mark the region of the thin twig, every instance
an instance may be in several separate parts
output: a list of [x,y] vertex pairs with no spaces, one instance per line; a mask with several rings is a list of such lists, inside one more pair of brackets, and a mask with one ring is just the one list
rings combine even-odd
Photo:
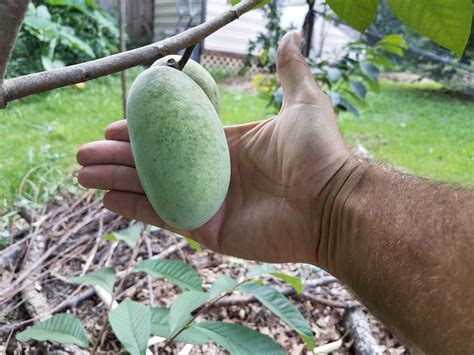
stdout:
[[205,38],[236,19],[244,13],[250,10],[262,1],[260,0],[244,0],[210,20],[176,35],[155,43],[135,49],[94,60],[45,72],[31,74],[4,81],[3,100],[0,98],[4,103],[30,95],[86,81],[125,70],[138,65],[148,64],[168,54],[173,53],[201,42]]

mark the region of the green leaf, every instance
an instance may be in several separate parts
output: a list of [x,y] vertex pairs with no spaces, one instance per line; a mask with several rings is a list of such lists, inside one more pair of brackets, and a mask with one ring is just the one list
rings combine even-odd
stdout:
[[299,277],[287,274],[279,271],[270,264],[261,264],[249,270],[249,271],[246,275],[247,277],[258,276],[268,274],[272,276],[280,279],[286,282],[292,286],[298,294],[302,291],[303,287],[302,281]]
[[190,238],[185,237],[186,240],[191,247],[192,248],[198,252],[201,253],[203,252],[203,250],[200,244],[192,239]]
[[341,97],[341,100],[339,104],[338,105],[339,108],[345,111],[347,111],[351,112],[354,116],[359,117],[360,117],[360,114],[357,108],[353,105],[347,100],[345,98]]
[[[157,307],[158,308],[151,308],[151,334],[163,337],[164,338],[170,338],[169,321],[169,315],[170,309]],[[186,329],[182,332],[176,337],[176,341],[182,343],[200,345],[205,343],[209,340],[208,335],[203,334],[200,330],[191,328]]]
[[72,28],[66,27],[65,26],[60,28],[60,34],[62,38],[66,42],[72,47],[77,49],[81,51],[87,55],[92,58],[96,57],[94,52],[90,45],[85,42],[81,39],[75,35],[74,31]]
[[182,328],[192,317],[191,312],[198,308],[204,304],[209,300],[208,294],[204,292],[200,291],[189,291],[181,294],[176,297],[171,306],[169,314],[169,324],[170,334],[174,334]]
[[211,321],[209,322],[201,322],[192,327],[199,329],[214,341],[232,354],[241,355],[257,355],[261,354],[270,355],[281,355],[285,354],[284,350],[269,337],[239,324],[226,323],[224,322]]
[[227,293],[238,285],[238,282],[234,279],[226,275],[220,275],[216,280],[211,287],[208,292],[210,300],[211,299],[213,299],[219,296],[224,293]]
[[341,102],[341,98],[340,94],[334,91],[330,90],[326,92],[326,93],[330,99],[332,106],[335,107]]
[[154,277],[162,278],[166,278],[171,282],[183,289],[190,290],[202,291],[201,280],[197,271],[187,264],[179,260],[171,259],[157,259],[155,260],[152,259],[139,262],[134,268],[132,272],[145,272]]
[[363,32],[367,29],[374,19],[376,15],[379,2],[379,0],[327,0],[327,3],[340,19],[361,32]]
[[[258,5],[254,6],[254,9],[257,9],[262,7],[270,3],[272,1],[270,0],[262,0]],[[231,5],[235,6],[236,5],[242,1],[240,0],[230,0]]]
[[310,348],[314,348],[313,337],[313,333],[309,324],[303,317],[299,311],[288,299],[275,289],[271,287],[257,284],[252,282],[253,283],[247,283],[242,285],[237,288],[238,291],[249,293],[253,295],[266,307],[270,310],[299,334],[301,337]]
[[365,86],[359,81],[354,80],[350,80],[349,83],[349,85],[350,87],[357,97],[359,99],[362,101],[364,101],[366,96],[367,90]]
[[74,344],[86,348],[88,347],[88,340],[84,329],[80,321],[70,314],[63,313],[54,315],[52,318],[36,324],[17,334],[16,339],[22,342],[26,342],[32,339],[39,341],[53,341],[65,344]]
[[360,68],[363,73],[372,81],[378,81],[378,78],[379,72],[378,68],[373,65],[373,64],[367,62],[364,62],[360,63]]
[[110,312],[109,317],[109,322],[117,338],[127,351],[133,355],[137,354],[141,355],[146,353],[148,339],[150,334],[151,324],[151,312],[149,308],[140,303],[129,300],[123,300],[117,308]]
[[118,232],[114,232],[112,233],[115,239],[119,240],[124,242],[131,248],[135,247],[140,237],[142,230],[142,228],[141,223],[133,223],[127,228]]
[[42,56],[41,59],[42,64],[44,69],[50,71],[48,70],[52,70],[60,68],[65,67],[65,63],[60,60],[52,60],[46,56]]
[[114,267],[104,267],[93,272],[89,272],[83,276],[69,278],[71,282],[77,284],[86,284],[94,286],[99,286],[112,294],[115,281],[116,271]]
[[395,54],[401,57],[404,53],[404,51],[407,47],[407,45],[403,37],[403,36],[395,34],[391,34],[378,41],[375,45],[384,50]]
[[388,4],[393,13],[408,26],[441,45],[455,52],[460,60],[470,35],[472,18],[472,0],[388,0]]
[[330,81],[335,82],[336,82],[340,79],[342,74],[340,70],[336,68],[327,68],[327,75]]

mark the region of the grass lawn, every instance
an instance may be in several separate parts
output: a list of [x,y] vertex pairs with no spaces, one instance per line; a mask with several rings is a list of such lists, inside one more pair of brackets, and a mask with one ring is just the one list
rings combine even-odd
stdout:
[[[380,94],[371,94],[369,106],[363,110],[361,120],[345,114],[340,116],[341,127],[346,138],[351,145],[361,143],[378,159],[386,161],[397,168],[430,178],[470,185],[474,183],[474,103],[447,95],[436,89],[411,85],[385,82]],[[2,138],[0,148],[0,212],[17,199],[20,183],[28,172],[42,176],[50,174],[73,171],[77,167],[74,158],[77,148],[82,144],[92,140],[101,139],[104,127],[111,122],[121,118],[121,111],[119,78],[114,76],[87,83],[85,90],[69,87],[10,103],[7,109],[0,111],[0,134]],[[224,124],[237,124],[270,117],[266,110],[264,101],[243,90],[222,89],[222,120]],[[43,183],[49,183],[52,178],[45,177]]]

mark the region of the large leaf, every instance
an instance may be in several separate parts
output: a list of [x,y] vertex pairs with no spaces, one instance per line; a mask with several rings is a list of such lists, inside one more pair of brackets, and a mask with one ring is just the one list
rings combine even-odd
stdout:
[[297,308],[284,296],[274,288],[250,282],[242,285],[237,288],[238,291],[249,293],[253,295],[266,307],[270,310],[299,334],[306,344],[312,348],[314,346],[313,339],[313,333],[309,324],[303,317]]
[[108,240],[119,240],[125,242],[129,247],[133,248],[137,243],[140,237],[142,229],[141,223],[133,223],[127,228],[118,232],[112,232],[104,237]]
[[234,288],[238,285],[238,282],[234,279],[226,275],[220,275],[222,276],[218,277],[211,287],[208,292],[210,300],[217,297],[224,293],[228,292]]
[[129,300],[123,300],[116,309],[110,312],[109,317],[109,322],[117,338],[127,351],[133,355],[137,354],[141,355],[146,353],[148,339],[150,334],[151,324],[151,312],[149,308],[140,303]]
[[192,318],[191,312],[198,308],[204,304],[209,300],[209,296],[207,293],[200,291],[189,291],[181,294],[176,297],[171,306],[169,316],[169,324],[170,334],[174,334],[182,328],[185,324],[189,322]]
[[201,280],[197,271],[187,264],[179,260],[171,259],[161,259],[151,260],[151,259],[140,262],[134,267],[133,272],[140,272],[142,271],[147,273],[154,277],[159,277],[166,278],[170,281],[183,289],[202,291]]
[[257,276],[268,274],[274,277],[281,279],[289,284],[295,289],[298,294],[303,290],[303,286],[301,278],[281,272],[269,264],[262,264],[254,267],[246,274],[248,277]]
[[261,354],[270,355],[282,355],[286,353],[269,337],[258,332],[238,324],[227,323],[223,322],[211,321],[213,322],[204,322],[196,324],[193,328],[199,329],[218,344],[222,346],[232,354],[241,355],[257,355]]
[[61,27],[60,29],[60,33],[63,39],[72,47],[77,49],[81,51],[87,55],[92,58],[96,57],[94,52],[90,45],[75,35],[74,31],[70,31],[68,27]]
[[362,62],[361,64],[360,62],[360,67],[361,71],[365,74],[367,78],[374,82],[378,81],[379,71],[377,67],[370,63],[366,62]]
[[460,59],[470,36],[472,17],[472,0],[388,0],[388,5],[394,14],[407,25],[441,45],[455,52]]
[[[169,316],[170,308],[164,308],[158,307],[156,308],[151,308],[151,334],[163,337],[164,338],[170,338],[169,321]],[[175,340],[178,342],[182,343],[199,345],[203,344],[207,342],[209,338],[208,336],[197,329],[191,328],[186,329],[177,336]]]
[[60,68],[65,67],[65,63],[60,60],[52,60],[46,56],[42,56],[41,59],[42,64],[44,69],[48,71]]
[[[258,5],[254,6],[254,9],[257,9],[262,7],[270,3],[272,1],[270,0],[261,0]],[[230,0],[231,5],[233,5],[233,6],[241,2],[241,0]]]
[[340,19],[361,32],[363,32],[367,29],[374,19],[376,15],[379,2],[379,0],[327,0],[327,3]]
[[75,344],[82,347],[88,347],[88,340],[84,329],[80,321],[70,314],[63,313],[54,315],[53,317],[45,321],[36,324],[17,334],[16,339],[22,342],[26,342],[31,339],[39,341],[55,341],[64,344]]
[[365,100],[366,95],[367,91],[366,87],[359,81],[354,80],[350,80],[349,83],[349,85],[353,92],[354,92],[358,99],[362,101]]
[[70,278],[70,281],[76,284],[86,284],[94,286],[99,286],[112,294],[115,281],[116,271],[114,267],[105,267],[92,272],[88,273],[83,276],[75,277]]

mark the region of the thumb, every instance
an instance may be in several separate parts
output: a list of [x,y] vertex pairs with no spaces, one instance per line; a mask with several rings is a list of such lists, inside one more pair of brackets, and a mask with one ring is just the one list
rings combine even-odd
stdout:
[[320,99],[324,96],[313,77],[310,69],[300,51],[301,37],[298,32],[292,31],[283,36],[278,46],[277,55],[277,72],[283,90],[284,104],[305,103],[311,104],[316,100]]

